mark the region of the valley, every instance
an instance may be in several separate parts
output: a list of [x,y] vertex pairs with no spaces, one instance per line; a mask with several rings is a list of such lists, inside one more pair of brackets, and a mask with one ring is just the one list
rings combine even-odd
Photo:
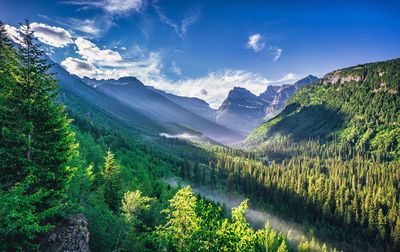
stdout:
[[[194,36],[188,29],[204,16],[213,14],[214,5],[190,7],[179,23],[167,17],[186,4],[169,4],[171,13],[164,12],[161,1],[66,1],[56,5],[76,15],[96,14],[96,19],[53,19],[41,14],[37,16],[57,26],[27,20],[18,26],[0,22],[0,251],[141,251],[190,252],[194,251],[273,252],[400,251],[400,58],[386,54],[356,55],[363,47],[350,43],[349,38],[330,43],[322,30],[301,39],[299,34],[311,24],[316,27],[333,25],[317,12],[299,17],[291,13],[278,19],[263,20],[267,12],[232,3],[223,17],[219,17]],[[253,31],[275,27],[286,28],[278,35]],[[345,58],[338,48],[348,44],[353,45]],[[291,21],[287,16],[295,19],[303,25],[286,27]],[[277,8],[269,3],[252,3],[256,6]],[[233,26],[245,34],[244,44]],[[206,45],[200,48],[192,36]],[[271,78],[263,77],[263,70],[271,73]],[[101,29],[92,27],[101,19]],[[229,11],[235,12],[236,27]],[[158,45],[169,42],[164,48]]]

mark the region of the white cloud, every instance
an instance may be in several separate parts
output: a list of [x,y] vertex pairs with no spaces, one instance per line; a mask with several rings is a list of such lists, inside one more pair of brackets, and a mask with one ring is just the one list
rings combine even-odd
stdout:
[[158,86],[153,84],[154,86],[178,95],[201,98],[209,103],[211,107],[217,108],[222,104],[231,89],[238,86],[243,87],[255,94],[258,95],[266,90],[267,86],[272,84],[277,85],[293,83],[299,79],[298,75],[293,73],[289,73],[277,80],[271,80],[264,77],[259,74],[243,70],[225,69],[227,70],[212,72],[205,76],[193,79],[190,78],[174,82],[163,83],[159,83]]
[[[277,80],[270,80],[258,74],[243,70],[238,70],[228,69],[220,71],[212,72],[204,76],[196,78],[187,78],[176,81],[171,80],[163,74],[163,65],[159,53],[153,52],[147,53],[139,47],[133,48],[140,51],[135,53],[136,57],[127,58],[123,59],[119,53],[108,49],[104,50],[99,49],[95,44],[86,39],[78,38],[75,42],[77,45],[77,53],[82,59],[68,57],[61,63],[68,71],[81,77],[85,76],[98,79],[116,79],[121,77],[132,76],[136,77],[146,85],[150,85],[168,92],[183,96],[196,97],[203,99],[209,103],[211,107],[218,108],[226,97],[230,90],[236,86],[240,86],[245,88],[256,94],[263,92],[271,84],[281,84],[295,81],[299,78],[296,74],[290,73]],[[177,67],[175,63],[171,63],[170,71],[175,71],[176,75],[181,75],[181,70]]]
[[[75,74],[81,77],[85,76],[87,77],[99,79],[115,79],[128,76],[135,76],[146,84],[151,85],[155,83],[162,82],[163,77],[161,73],[162,65],[161,60],[158,53],[153,52],[146,54],[144,52],[138,53],[136,58],[123,59],[121,55],[117,52],[109,49],[100,49],[97,45],[86,39],[79,37],[75,40],[77,53],[82,59],[68,57],[61,63],[70,73]],[[141,50],[138,46],[136,49]]]
[[186,17],[182,20],[181,27],[181,34],[185,36],[189,27],[197,22],[201,12],[201,7],[196,7],[192,9],[184,16]]
[[276,62],[280,57],[282,53],[282,49],[280,48],[275,48],[274,52],[275,54],[274,58],[274,62]]
[[45,15],[38,14],[41,18],[57,24],[63,27],[67,27],[70,30],[85,33],[85,36],[90,37],[101,37],[105,33],[111,28],[113,24],[112,18],[109,14],[97,15],[90,19],[67,18],[60,19],[62,18],[51,18]]
[[182,73],[181,69],[177,66],[175,62],[174,61],[171,65],[171,66],[170,70],[175,74],[179,76],[183,74]]
[[74,18],[71,18],[67,20],[66,24],[72,29],[86,33],[97,37],[101,35],[103,31],[108,30],[111,25],[110,24],[104,25],[103,24],[103,29],[99,28],[101,27],[96,20],[97,19],[84,19],[82,20]]
[[106,0],[102,2],[101,7],[110,13],[115,14],[124,14],[133,11],[139,12],[142,6],[143,5],[142,0]]
[[185,17],[182,19],[180,24],[167,17],[167,16],[163,11],[160,6],[157,5],[157,1],[154,1],[152,5],[154,9],[158,15],[161,22],[162,22],[173,28],[175,32],[180,38],[184,39],[186,38],[186,34],[189,28],[189,27],[197,22],[201,13],[201,7],[197,6],[192,8],[187,12],[186,13]]
[[102,50],[93,43],[90,41],[81,37],[78,37],[75,41],[77,48],[78,49],[76,53],[82,56],[82,58],[92,63],[96,63],[102,66],[114,66],[118,64],[122,59],[121,55],[117,52],[107,49]]
[[63,47],[73,42],[72,41],[71,35],[69,32],[62,28],[53,26],[49,26],[45,24],[39,23],[33,22],[35,23],[31,23],[31,27],[34,32],[34,34],[38,39],[41,42],[54,47]]
[[197,97],[205,100],[209,103],[211,107],[215,108],[219,107],[231,89],[232,89],[236,86],[244,87],[254,93],[258,94],[264,91],[269,83],[273,82],[257,74],[242,70],[227,69],[222,71],[212,72],[205,76],[194,79],[187,79],[172,83],[168,86],[164,87],[166,90],[181,95],[186,96]]
[[82,6],[82,8],[87,9],[93,8],[100,9],[104,10],[104,11],[113,15],[124,15],[129,14],[133,12],[140,12],[140,11],[143,6],[143,1],[141,0],[91,0],[93,1],[87,0],[89,1],[66,1],[63,3],[68,4]]
[[19,33],[18,28],[17,28],[13,26],[11,26],[7,24],[4,25],[6,26],[4,26],[8,35],[15,43],[19,43],[19,40],[21,40],[21,37]]
[[263,40],[262,36],[258,33],[254,34],[253,34],[248,37],[247,47],[255,51],[253,52],[258,52],[265,48],[265,43],[261,40]]
[[84,77],[85,76],[90,77],[94,77],[97,73],[96,69],[90,62],[82,60],[75,58],[69,57],[62,61],[61,64],[67,71],[80,77]]
[[282,84],[290,84],[287,82],[293,82],[293,83],[301,78],[300,77],[300,76],[294,73],[289,73],[285,75],[280,79],[274,82]]

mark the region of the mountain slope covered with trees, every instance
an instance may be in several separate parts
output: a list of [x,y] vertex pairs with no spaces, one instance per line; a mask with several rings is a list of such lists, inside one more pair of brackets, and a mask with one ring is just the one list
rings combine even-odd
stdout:
[[399,112],[400,104],[400,58],[387,61],[367,64],[338,70],[328,74],[317,83],[300,89],[292,99],[290,99],[284,111],[275,118],[265,123],[253,131],[244,142],[246,146],[254,146],[273,141],[282,137],[287,137],[294,141],[300,141],[309,139],[332,140],[345,142],[355,146],[362,151],[370,151],[378,154],[383,152],[390,158],[400,158],[400,116]]

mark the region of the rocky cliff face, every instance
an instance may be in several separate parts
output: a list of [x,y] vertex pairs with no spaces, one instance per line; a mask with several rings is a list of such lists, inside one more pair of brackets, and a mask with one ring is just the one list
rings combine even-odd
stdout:
[[322,82],[324,84],[344,84],[349,82],[352,81],[360,82],[361,81],[364,79],[364,76],[360,74],[345,74],[341,72],[343,71],[338,70],[336,71],[326,75],[323,79]]
[[218,110],[216,120],[219,123],[244,134],[246,134],[263,122],[273,117],[283,109],[288,99],[293,96],[298,89],[302,87],[318,80],[315,76],[310,75],[291,85],[269,86],[267,87],[266,91],[257,96],[253,94],[249,91],[243,88],[236,87],[230,91],[228,96]]
[[43,251],[54,252],[90,252],[89,243],[89,238],[90,234],[88,228],[88,222],[84,215],[79,214],[74,216],[73,216],[59,224],[56,228],[49,233],[45,234],[41,239],[41,247]]
[[245,135],[252,129],[262,122],[263,115],[264,113],[263,108],[265,105],[265,101],[259,97],[253,94],[245,88],[236,87],[230,91],[226,99],[217,111],[216,120],[218,123],[237,131]]

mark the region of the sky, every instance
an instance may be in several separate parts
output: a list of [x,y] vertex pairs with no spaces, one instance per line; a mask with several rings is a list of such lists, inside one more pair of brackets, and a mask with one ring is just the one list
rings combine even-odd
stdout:
[[9,0],[0,0],[0,20],[7,24],[8,33],[15,36],[20,23],[29,18],[36,36],[49,56],[71,73],[83,77],[106,79],[128,76],[135,76],[145,84],[179,95],[202,98],[215,108],[219,106],[233,87],[238,86],[245,88],[256,94],[263,92],[268,85],[290,84],[310,74],[320,77],[333,70],[354,65],[400,57],[400,1],[324,1],[266,1],[180,0]]

